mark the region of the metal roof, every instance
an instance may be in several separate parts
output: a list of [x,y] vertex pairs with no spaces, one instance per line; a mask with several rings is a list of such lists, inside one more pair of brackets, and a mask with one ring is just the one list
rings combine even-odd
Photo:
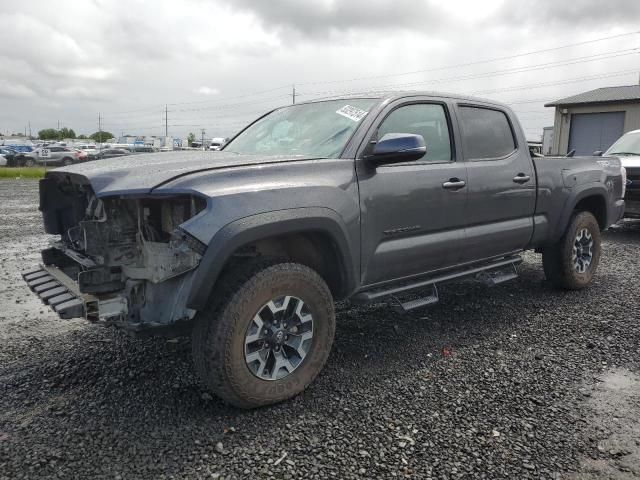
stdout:
[[550,103],[545,104],[545,107],[556,106],[561,106],[581,104],[617,102],[640,101],[640,85],[632,85],[628,86],[606,87],[593,90],[555,101]]

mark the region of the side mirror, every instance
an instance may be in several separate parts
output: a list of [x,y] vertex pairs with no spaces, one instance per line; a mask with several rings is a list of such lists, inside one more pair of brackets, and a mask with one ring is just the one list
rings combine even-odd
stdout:
[[600,157],[602,156],[604,152],[599,150],[592,153],[594,154],[591,155]]
[[379,165],[404,162],[417,160],[423,157],[427,152],[427,150],[424,139],[421,135],[398,133],[387,133],[375,144],[371,153],[366,159],[375,165]]

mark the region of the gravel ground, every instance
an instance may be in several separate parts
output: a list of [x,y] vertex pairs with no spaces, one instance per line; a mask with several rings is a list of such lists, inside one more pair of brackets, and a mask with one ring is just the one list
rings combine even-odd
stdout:
[[[118,331],[94,327],[80,320],[60,321],[30,293],[19,277],[19,271],[37,262],[39,249],[46,241],[37,210],[37,182],[2,181],[0,189],[0,479],[38,478],[175,479],[190,478],[406,478],[633,478],[640,473],[640,442],[637,436],[640,413],[639,344],[640,228],[619,228],[607,233],[599,273],[593,287],[580,292],[558,292],[545,284],[538,255],[527,255],[519,279],[491,289],[468,281],[441,288],[441,303],[427,310],[420,320],[399,315],[384,304],[366,307],[338,306],[336,342],[328,364],[314,384],[303,394],[284,404],[249,412],[229,408],[203,390],[192,372],[189,339],[134,339]],[[624,398],[619,405],[606,400]]]

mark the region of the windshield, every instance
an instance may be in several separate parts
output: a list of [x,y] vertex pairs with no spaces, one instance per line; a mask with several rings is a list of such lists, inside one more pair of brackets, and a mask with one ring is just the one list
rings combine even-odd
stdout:
[[640,155],[640,131],[638,132],[631,132],[624,135],[611,146],[604,155]]
[[376,101],[375,99],[348,99],[296,105],[275,110],[250,126],[227,145],[224,150],[244,154],[293,155],[309,156],[317,158],[337,158],[344,148],[351,135]]

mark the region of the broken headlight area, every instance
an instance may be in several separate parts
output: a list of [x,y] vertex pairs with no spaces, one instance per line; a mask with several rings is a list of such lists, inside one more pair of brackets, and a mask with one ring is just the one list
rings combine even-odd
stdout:
[[[66,284],[68,292],[83,301],[82,315],[92,320],[101,320],[126,326],[143,324],[151,326],[167,325],[180,320],[189,319],[196,313],[186,307],[187,296],[195,267],[199,264],[206,247],[180,226],[205,209],[206,201],[198,196],[188,195],[96,198],[89,185],[68,180],[54,182],[48,177],[41,185],[41,208],[47,233],[59,234],[60,238],[42,253],[44,274],[40,278],[56,277],[43,285],[59,289]],[[33,281],[38,283],[37,274],[30,272]],[[78,316],[77,308],[66,315]],[[68,285],[60,275],[69,279],[73,285]]]

